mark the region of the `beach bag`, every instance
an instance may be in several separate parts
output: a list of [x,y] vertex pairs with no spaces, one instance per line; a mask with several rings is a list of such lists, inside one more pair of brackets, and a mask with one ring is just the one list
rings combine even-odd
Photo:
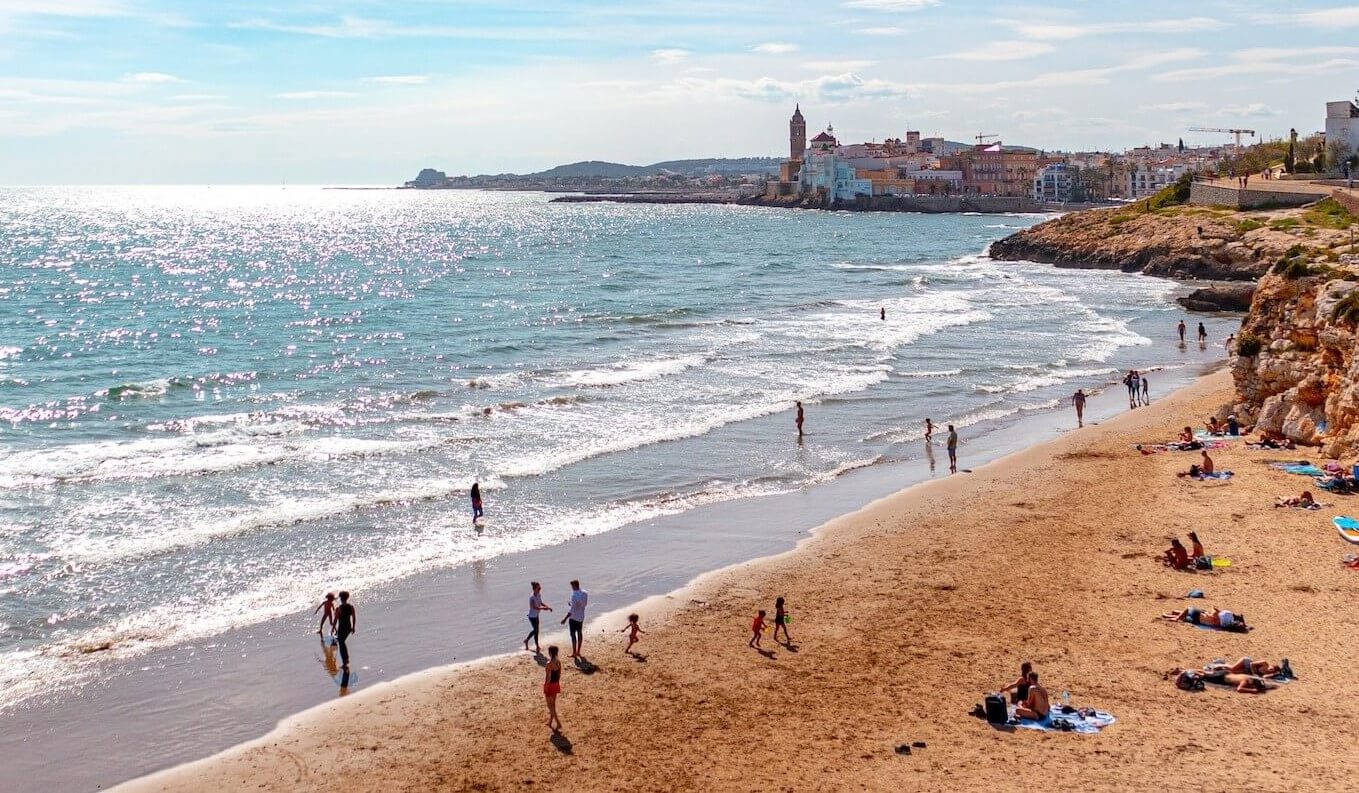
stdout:
[[1191,477],[1197,477],[1200,475],[1201,471],[1200,467],[1196,464],[1191,464],[1188,474]]
[[984,702],[984,706],[986,721],[991,724],[1004,724],[1008,722],[1009,718],[1008,710],[1005,698],[998,694],[986,695]]
[[1176,687],[1182,690],[1191,691],[1197,691],[1204,690],[1205,684],[1199,675],[1193,672],[1185,670],[1181,672],[1177,677],[1175,683]]

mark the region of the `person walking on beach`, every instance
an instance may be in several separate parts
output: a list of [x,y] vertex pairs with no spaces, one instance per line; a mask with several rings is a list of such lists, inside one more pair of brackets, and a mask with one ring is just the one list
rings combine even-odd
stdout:
[[1083,412],[1086,400],[1086,396],[1082,389],[1077,388],[1071,399],[1073,405],[1078,419],[1078,427],[1083,427]]
[[548,649],[549,659],[545,667],[545,678],[543,686],[543,690],[549,714],[547,725],[555,733],[561,730],[561,722],[556,711],[556,700],[561,691],[561,677],[562,665],[558,657],[559,650],[557,646],[551,644]]
[[1206,343],[1208,335],[1204,325],[1201,321],[1198,325],[1198,340],[1200,344]]
[[953,425],[949,423],[948,427],[947,448],[950,464],[950,473],[957,473],[956,453],[958,437]]
[[532,580],[527,618],[531,626],[531,630],[524,640],[524,650],[528,651],[528,645],[530,638],[534,643],[534,653],[541,653],[539,642],[540,611],[552,611],[553,609],[542,601],[540,583]]
[[1141,395],[1142,405],[1150,405],[1149,390],[1149,382],[1145,375],[1141,375],[1140,378]]
[[758,650],[761,649],[761,641],[762,635],[765,629],[765,610],[759,610],[752,623],[752,636],[747,645]]
[[796,401],[796,410],[795,423],[799,439],[803,436],[804,412],[803,405],[801,401]]
[[334,636],[336,632],[336,617],[334,604],[335,598],[334,593],[327,593],[321,603],[314,609],[313,614],[321,611],[321,617],[317,633],[322,634],[327,622],[329,622],[331,635]]
[[338,611],[337,639],[343,671],[349,671],[349,652],[347,646],[347,641],[350,635],[356,633],[356,611],[354,606],[348,602],[350,595],[348,591],[339,591],[340,604]]
[[1178,324],[1178,330],[1179,340],[1182,345],[1186,342],[1186,324],[1182,318]]
[[778,596],[775,602],[775,609],[773,638],[777,643],[780,630],[783,632],[785,645],[791,643],[787,628],[787,624],[789,619],[785,606],[785,598],[782,596]]
[[479,482],[474,481],[470,491],[470,497],[473,516],[473,525],[476,526],[484,514],[483,503],[480,489]]
[[1126,387],[1128,391],[1129,404],[1130,409],[1136,407],[1136,386],[1134,382],[1135,371],[1130,369],[1123,379],[1123,383]]
[[639,627],[639,614],[633,613],[628,616],[628,624],[618,632],[630,632],[627,645],[625,648],[625,653],[630,653],[632,648],[639,640],[638,635],[646,632]]
[[925,423],[924,439],[927,443],[931,443],[934,429],[931,418],[926,418]]
[[580,658],[583,641],[583,626],[586,606],[588,602],[588,593],[582,590],[578,580],[572,580],[570,584],[572,591],[568,612],[561,622],[569,623],[568,627],[572,646],[571,658]]

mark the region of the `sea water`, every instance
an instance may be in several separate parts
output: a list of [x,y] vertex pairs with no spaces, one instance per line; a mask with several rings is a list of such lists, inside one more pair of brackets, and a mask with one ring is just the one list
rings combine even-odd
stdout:
[[[1167,363],[1178,311],[1170,282],[1135,275],[991,261],[982,254],[990,241],[1039,221],[1041,216],[861,214],[732,207],[550,203],[544,194],[198,187],[0,189],[0,708],[80,680],[102,663],[307,609],[329,590],[361,590],[425,571],[553,544],[713,502],[803,488],[859,467],[918,454],[926,416],[967,436],[1019,413],[1056,408],[1076,387],[1103,388],[1123,369]],[[486,523],[474,530],[466,491],[478,480],[486,500]],[[796,399],[806,403],[806,438],[797,442],[792,419]]]

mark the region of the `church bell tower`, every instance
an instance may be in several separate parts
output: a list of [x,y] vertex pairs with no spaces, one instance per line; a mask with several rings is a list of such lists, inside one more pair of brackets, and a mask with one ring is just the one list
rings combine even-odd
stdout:
[[789,123],[790,145],[790,160],[801,161],[806,147],[806,123],[800,111],[800,105],[797,105]]

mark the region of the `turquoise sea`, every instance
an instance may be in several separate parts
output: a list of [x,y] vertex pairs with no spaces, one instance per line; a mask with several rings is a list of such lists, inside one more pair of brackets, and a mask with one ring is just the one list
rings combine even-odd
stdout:
[[[328,589],[361,590],[419,573],[556,543],[714,502],[799,489],[854,469],[920,453],[923,420],[956,424],[965,441],[1027,412],[1055,409],[1076,387],[1103,389],[1124,369],[1184,364],[1173,346],[1176,284],[1135,275],[990,261],[986,244],[1042,217],[831,213],[734,207],[550,204],[546,194],[248,188],[0,188],[0,710],[43,690],[78,684],[109,658],[124,658],[307,609]],[[477,480],[486,495],[487,521],[473,531],[466,490]],[[792,409],[796,399],[807,403],[807,438],[796,442]],[[1230,321],[1208,320],[1218,352]]]

